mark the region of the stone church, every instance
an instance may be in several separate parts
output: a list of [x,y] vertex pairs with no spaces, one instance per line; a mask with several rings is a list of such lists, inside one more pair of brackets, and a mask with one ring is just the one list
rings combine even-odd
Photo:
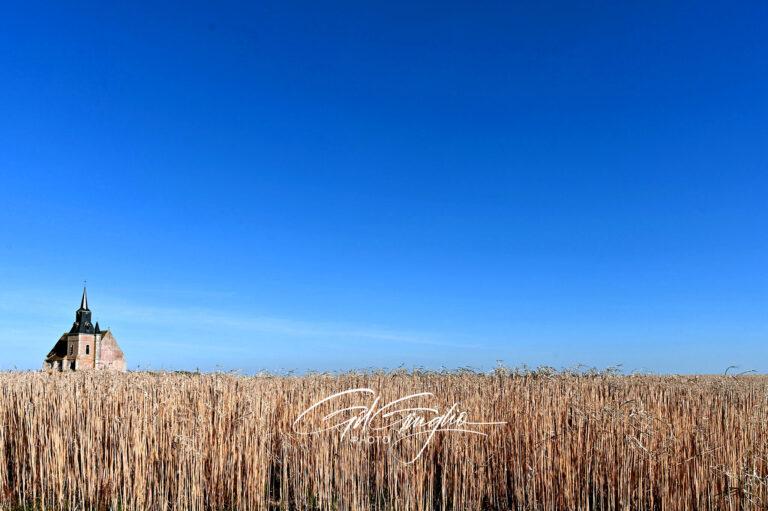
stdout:
[[94,369],[99,370],[126,371],[125,357],[116,340],[109,330],[101,331],[98,322],[94,325],[92,321],[91,312],[88,306],[87,292],[84,287],[80,307],[76,312],[76,318],[69,332],[62,335],[45,359],[43,366],[44,370],[70,371]]

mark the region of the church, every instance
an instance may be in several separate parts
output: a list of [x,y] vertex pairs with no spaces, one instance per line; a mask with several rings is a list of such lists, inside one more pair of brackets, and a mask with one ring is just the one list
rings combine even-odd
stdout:
[[126,363],[124,355],[112,333],[108,330],[102,331],[98,323],[92,324],[92,314],[88,306],[87,292],[84,287],[80,307],[76,312],[76,318],[69,332],[62,335],[44,361],[43,369],[59,371],[100,370],[126,371]]

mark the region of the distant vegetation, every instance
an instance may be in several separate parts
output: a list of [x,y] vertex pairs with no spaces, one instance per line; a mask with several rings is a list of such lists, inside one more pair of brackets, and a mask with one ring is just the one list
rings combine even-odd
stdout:
[[[241,376],[233,374],[169,373],[88,374],[0,373],[0,509],[231,510],[292,509],[352,510],[515,509],[569,510],[658,509],[768,509],[768,376],[730,375],[698,377],[623,375],[613,372],[497,371],[492,373],[403,371],[299,376]],[[366,386],[381,394],[383,403],[418,392],[433,392],[442,410],[456,402],[472,421],[505,421],[505,426],[480,427],[488,436],[453,432],[437,433],[417,461],[407,466],[389,451],[391,445],[343,441],[338,430],[312,435],[298,435],[292,425],[303,410],[332,393]],[[401,460],[418,453],[419,443],[401,443],[395,450]],[[355,404],[354,395],[342,398],[344,405]],[[306,419],[318,427],[321,416]]]

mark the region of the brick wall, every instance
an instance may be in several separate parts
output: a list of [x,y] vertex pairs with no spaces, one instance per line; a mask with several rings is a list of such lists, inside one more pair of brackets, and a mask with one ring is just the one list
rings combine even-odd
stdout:
[[94,334],[73,334],[68,337],[68,357],[72,357],[76,362],[76,369],[95,369],[95,349],[96,339]]
[[126,363],[124,355],[116,340],[108,330],[103,336],[101,341],[100,352],[99,368],[111,370],[124,371],[126,370]]

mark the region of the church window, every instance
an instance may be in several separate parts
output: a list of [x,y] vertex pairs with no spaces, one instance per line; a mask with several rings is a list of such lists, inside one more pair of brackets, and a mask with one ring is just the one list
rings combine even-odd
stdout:
[[86,355],[90,353],[89,345],[86,345],[86,349],[85,351]]

